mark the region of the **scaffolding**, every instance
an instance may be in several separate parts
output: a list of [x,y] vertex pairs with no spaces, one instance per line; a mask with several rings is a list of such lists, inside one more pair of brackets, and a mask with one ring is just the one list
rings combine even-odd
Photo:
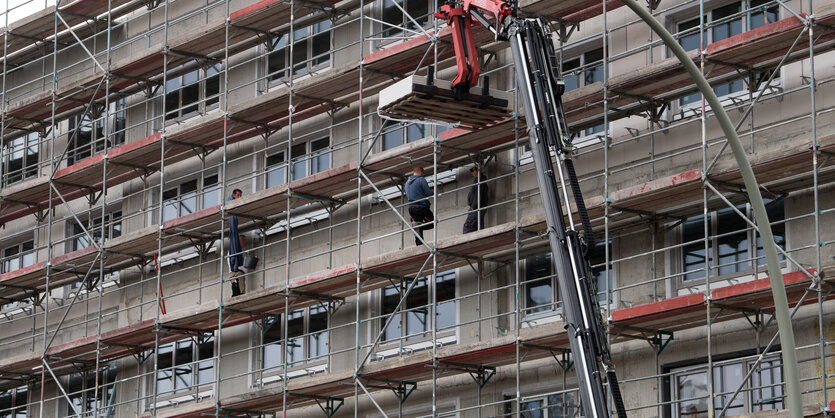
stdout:
[[[513,99],[503,113],[466,112],[487,126],[439,126],[389,120],[376,114],[377,92],[410,75],[447,78],[455,72],[450,30],[431,16],[438,5],[406,0],[237,0],[76,0],[53,5],[7,0],[3,20],[0,222],[3,226],[0,316],[0,416],[270,416],[319,412],[329,416],[580,416],[567,341],[549,267],[544,221],[527,150],[524,119]],[[707,107],[681,65],[618,0],[524,0],[518,12],[551,20],[565,78],[575,84],[563,97],[589,213],[601,244],[594,265],[607,330],[630,416],[724,416],[782,409],[782,389],[769,280],[762,272],[757,230],[747,210],[741,178]],[[832,234],[835,133],[828,93],[835,75],[827,66],[835,40],[835,5],[827,2],[652,0],[646,7],[670,26],[717,89],[736,123],[764,195],[776,209],[786,290],[797,326],[802,388],[809,415],[830,415],[835,409]],[[507,46],[485,30],[474,31],[490,88],[516,93]],[[402,185],[415,165],[424,166],[433,189],[431,234],[411,222]],[[229,241],[232,222],[261,263],[239,278],[229,274]],[[489,205],[475,209],[458,202],[482,184],[489,186]],[[471,211],[487,211],[487,227],[461,235],[460,226]],[[231,296],[230,284],[245,281],[245,294]],[[722,377],[741,363],[738,379]]]

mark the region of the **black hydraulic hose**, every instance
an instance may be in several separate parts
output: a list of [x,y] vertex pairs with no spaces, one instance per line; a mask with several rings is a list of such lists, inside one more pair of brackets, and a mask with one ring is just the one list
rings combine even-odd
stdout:
[[584,254],[586,258],[590,257],[593,253],[595,245],[595,240],[589,216],[585,206],[581,191],[572,160],[567,157],[564,161],[572,190],[572,194],[576,204],[584,231],[584,239],[585,243]]

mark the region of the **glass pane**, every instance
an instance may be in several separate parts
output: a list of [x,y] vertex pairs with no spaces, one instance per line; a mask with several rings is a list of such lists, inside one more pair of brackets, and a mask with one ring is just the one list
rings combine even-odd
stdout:
[[[719,274],[729,274],[744,271],[750,268],[750,264],[744,261],[748,258],[748,235],[746,230],[747,226],[746,222],[731,209],[727,208],[717,212],[717,235],[731,233],[730,235],[724,236],[720,236],[717,240],[718,245],[719,269]],[[745,214],[745,205],[738,208]],[[742,232],[732,233],[736,231]]]
[[[384,315],[392,313],[400,300],[400,293],[393,287],[387,287],[383,289],[382,308],[382,314]],[[388,340],[396,338],[401,336],[401,325],[400,314],[394,318],[389,326],[384,331],[383,339]],[[383,317],[380,324],[384,324],[388,317]]]
[[589,85],[594,83],[603,81],[603,52],[602,48],[588,52],[584,54],[584,60],[586,66],[592,65],[592,67],[587,67],[584,76],[584,85]]
[[525,259],[525,307],[528,314],[545,310],[552,309],[554,290],[552,285],[551,272],[551,254],[529,257]]
[[[784,212],[784,200],[780,200],[775,202],[766,201],[766,212],[771,223],[782,221],[785,219]],[[780,222],[776,224],[772,224],[771,227],[775,242],[779,247],[785,250],[786,248],[786,230],[785,223]],[[762,245],[761,237],[757,233],[757,246],[756,251],[758,259],[757,263],[763,266],[766,262]],[[784,258],[783,254],[778,252],[778,258],[782,261]]]
[[268,72],[271,81],[280,79],[286,76],[287,60],[286,56],[288,52],[283,48],[269,54],[268,59]]
[[678,406],[679,413],[682,418],[687,417],[695,418],[701,414],[707,413],[708,407],[708,395],[707,374],[704,372],[680,376],[676,377],[677,392],[679,401]]
[[185,86],[195,83],[199,80],[199,70],[195,70],[184,74],[182,77],[184,87]]
[[[699,241],[684,246],[682,250],[683,256],[683,269],[686,273],[683,280],[690,280],[705,277],[705,261],[712,262],[712,256],[710,261],[705,259],[705,245],[703,241]],[[704,238],[704,216],[696,216],[686,220],[683,227],[683,233],[682,238],[683,242],[688,242]]]
[[206,81],[206,93],[205,91],[206,99],[206,106],[210,106],[219,102],[220,82],[220,75],[215,75],[210,77]]
[[311,159],[311,175],[327,169],[330,167],[330,152],[328,149],[329,143],[329,139],[325,138],[311,142],[311,153],[313,156]]
[[[605,255],[606,248],[602,242],[596,243],[593,255],[589,261],[590,265],[592,266],[591,271],[592,276],[595,277],[596,291],[600,302],[605,302],[608,294],[607,290],[613,288],[613,282],[611,266],[605,266]],[[609,247],[610,259],[611,257],[611,243],[609,243]]]
[[26,267],[34,264],[34,241],[30,241],[23,244],[23,250],[22,263],[21,267]]
[[276,367],[282,364],[281,353],[281,345],[280,343],[283,337],[281,330],[281,319],[278,317],[269,317],[264,320],[263,327],[263,343],[265,344],[263,348],[263,367],[266,369]]
[[426,137],[426,126],[421,124],[410,124],[407,128],[406,134],[407,136],[407,142],[412,142]]
[[712,28],[712,38],[711,42],[715,42],[740,34],[742,31],[742,18],[738,14],[735,18],[725,19],[740,12],[741,3],[734,3],[712,10],[712,22],[723,21]]
[[681,33],[679,40],[679,44],[687,51],[698,50],[700,46],[700,33],[698,29],[699,23],[699,19],[695,18],[678,24],[678,32]]
[[415,339],[423,337],[423,332],[428,329],[428,306],[425,306],[429,303],[428,284],[428,279],[425,277],[419,279],[412,290],[407,297],[406,303],[406,307],[409,311],[406,316],[406,334],[412,336],[408,339]]
[[175,389],[179,392],[187,390],[193,384],[193,365],[191,364],[194,360],[193,355],[193,347],[191,341],[183,341],[176,343],[175,362],[176,367],[173,372],[175,377],[174,382]]
[[307,176],[307,159],[307,143],[302,143],[292,146],[291,151],[291,157],[294,162],[292,166],[292,173],[291,180],[295,180]]
[[[768,7],[755,10],[751,14],[749,26],[749,30],[755,29],[777,21],[779,18],[779,7],[775,5]],[[752,9],[769,2],[771,0],[755,0],[751,2]]]
[[308,64],[307,62],[308,54],[308,41],[306,40],[294,43],[293,50],[293,68],[294,74],[300,74],[306,72]]
[[544,413],[542,403],[542,401],[532,401],[528,402],[521,403],[521,409],[520,413],[521,417],[526,418],[544,418]]
[[283,151],[267,156],[266,162],[267,172],[266,183],[266,187],[272,187],[286,183],[286,166]]
[[580,416],[579,406],[576,400],[575,392],[571,392],[569,393],[564,393],[556,395],[548,395],[548,418],[566,418]]
[[166,114],[165,118],[168,119],[176,118],[179,115],[178,110],[180,106],[180,100],[179,89],[165,94],[165,110]]
[[[383,0],[382,20],[390,25],[383,25],[383,36],[393,36],[398,35],[402,32],[393,26],[400,26],[403,22],[403,16],[401,10],[395,5],[393,0]],[[396,2],[402,6],[404,0],[397,0]]]
[[751,397],[752,411],[758,411],[784,409],[783,403],[782,375],[781,360],[774,360],[772,361],[764,361],[760,364],[759,368],[754,371],[751,378],[751,386],[758,389],[753,390],[750,395]]
[[[714,397],[714,406],[717,410],[721,410],[731,399],[730,395],[740,386],[743,380],[743,364],[731,364],[729,365],[717,366],[713,368],[714,374],[714,390],[719,396]],[[745,412],[744,400],[744,396],[737,396],[729,406],[726,413],[727,417],[741,414]]]
[[395,129],[397,130],[387,132],[382,134],[382,149],[386,150],[394,148],[402,144],[402,129]]
[[[416,22],[422,27],[426,26],[428,23],[428,13],[427,2],[424,0],[406,0],[406,9],[412,19]],[[413,29],[418,29],[410,19],[408,26]]]
[[313,58],[312,63],[313,66],[324,64],[330,61],[330,31],[313,36],[312,49]]
[[214,378],[214,368],[213,370],[214,360],[211,359],[214,355],[214,337],[207,339],[200,344],[198,354],[199,360],[203,360],[198,363],[198,384],[204,384],[213,382]]
[[309,338],[310,344],[310,357],[313,358],[328,353],[328,348],[327,344],[328,340],[328,332],[326,331],[328,324],[328,311],[320,306],[310,308],[309,323],[309,332],[312,333]]
[[182,107],[181,111],[182,117],[198,111],[198,105],[200,98],[200,88],[199,84],[192,84],[182,88],[181,92],[182,96]]

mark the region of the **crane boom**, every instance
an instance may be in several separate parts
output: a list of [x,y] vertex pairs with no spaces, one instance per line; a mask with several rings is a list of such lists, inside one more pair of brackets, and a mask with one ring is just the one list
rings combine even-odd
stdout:
[[[480,72],[470,23],[475,20],[491,30],[497,38],[507,40],[510,44],[519,94],[523,103],[531,150],[547,223],[547,232],[563,305],[563,312],[577,376],[581,403],[585,417],[601,418],[609,416],[605,382],[609,385],[618,418],[626,418],[625,410],[604,332],[594,281],[589,264],[588,257],[594,246],[594,237],[572,161],[572,144],[565,117],[561,97],[564,91],[564,83],[560,77],[549,26],[540,18],[519,18],[515,16],[515,4],[497,0],[465,0],[446,3],[435,16],[446,19],[452,29],[459,74],[451,85],[457,97],[463,95],[477,84]],[[573,196],[584,234],[580,235],[570,209],[569,193]],[[495,20],[495,28],[489,23],[488,18]],[[563,212],[563,198],[568,212]]]

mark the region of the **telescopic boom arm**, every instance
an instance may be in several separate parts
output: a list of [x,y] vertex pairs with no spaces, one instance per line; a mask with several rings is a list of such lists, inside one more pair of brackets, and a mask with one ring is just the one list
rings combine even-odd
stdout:
[[[463,99],[472,87],[476,86],[480,72],[476,47],[473,43],[472,24],[473,19],[492,31],[498,39],[506,40],[510,43],[520,97],[523,102],[530,143],[547,222],[549,240],[562,298],[564,316],[578,381],[581,403],[585,417],[610,417],[605,382],[609,385],[618,418],[626,418],[625,410],[604,331],[594,278],[591,274],[588,258],[594,247],[594,237],[572,161],[572,141],[567,126],[561,98],[564,91],[564,83],[560,76],[549,26],[540,18],[523,19],[516,17],[515,3],[496,0],[462,0],[446,3],[435,16],[446,20],[452,28],[458,73],[451,85],[457,99]],[[580,236],[572,216],[569,193],[573,196],[584,234]],[[560,193],[568,211],[564,214]],[[494,27],[488,19],[494,20]]]

